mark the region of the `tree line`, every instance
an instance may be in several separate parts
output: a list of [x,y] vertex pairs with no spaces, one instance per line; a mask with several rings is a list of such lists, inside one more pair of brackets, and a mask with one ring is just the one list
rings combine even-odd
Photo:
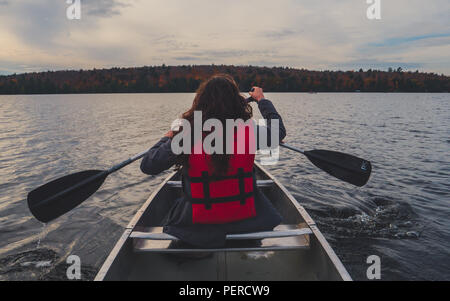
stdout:
[[206,66],[163,66],[149,66],[134,68],[118,68],[85,70],[51,71],[0,76],[0,94],[58,94],[81,93],[154,93],[177,92],[194,92],[202,81],[214,74],[225,73],[232,75],[242,91],[247,91],[253,86],[260,86],[269,92],[400,92],[450,92],[450,77],[433,73],[413,72],[404,72],[401,68],[384,71],[377,70],[341,71],[314,71],[284,67],[267,67],[214,65]]

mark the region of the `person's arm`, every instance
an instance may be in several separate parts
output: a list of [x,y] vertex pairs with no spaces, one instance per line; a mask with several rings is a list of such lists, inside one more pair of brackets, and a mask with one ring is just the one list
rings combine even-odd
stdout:
[[[260,110],[261,114],[266,121],[267,119],[267,129],[265,129],[267,132],[267,146],[272,146],[271,139],[271,130],[272,128],[271,121],[275,119],[279,121],[279,142],[281,143],[286,136],[286,130],[283,121],[281,117],[275,108],[272,102],[264,97],[263,90],[255,86],[250,93],[249,91],[250,96],[257,102],[259,110]],[[260,144],[257,149],[261,149]],[[257,132],[259,136],[259,128]],[[258,144],[260,140],[258,136]]]
[[156,175],[170,168],[176,164],[176,155],[172,153],[171,144],[173,135],[174,134],[170,135],[170,131],[166,136],[161,139],[156,145],[152,147],[149,151],[144,157],[141,163],[140,167],[142,172],[149,175]]

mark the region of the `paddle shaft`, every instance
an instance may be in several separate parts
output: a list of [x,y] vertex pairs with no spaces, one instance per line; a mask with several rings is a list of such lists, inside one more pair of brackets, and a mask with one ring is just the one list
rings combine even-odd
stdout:
[[49,202],[62,196],[68,194],[89,183],[97,180],[101,178],[105,178],[109,175],[144,157],[148,150],[138,154],[114,166],[109,169],[78,183],[67,189],[63,190],[49,198],[40,202],[40,205],[44,205]]
[[327,162],[330,164],[337,166],[337,167],[346,169],[346,167],[335,164],[335,162],[327,160],[324,158],[318,157],[313,154],[309,153],[308,154],[308,155],[302,150],[298,148],[282,143],[280,143],[280,146],[284,147],[284,148],[292,150],[296,152],[298,152],[304,155],[309,159],[311,160],[311,157],[316,159],[328,161]]
[[306,153],[302,150],[298,148],[296,148],[292,146],[282,143],[279,145],[281,146],[288,149],[304,154]]
[[106,171],[108,175],[117,171],[138,160],[144,157],[148,152],[148,150],[145,151],[134,156],[121,163],[116,165],[112,167],[107,171]]

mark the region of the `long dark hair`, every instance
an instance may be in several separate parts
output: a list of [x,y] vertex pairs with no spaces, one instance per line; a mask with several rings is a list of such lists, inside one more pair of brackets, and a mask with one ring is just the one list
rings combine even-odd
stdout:
[[[193,130],[194,114],[195,111],[201,111],[203,118],[202,124],[209,119],[218,119],[225,125],[226,120],[230,119],[234,120],[239,119],[246,121],[252,118],[252,108],[241,94],[237,84],[231,76],[226,74],[216,74],[201,84],[196,92],[192,107],[186,112],[182,114],[182,118],[190,122]],[[210,157],[213,169],[216,174],[223,174],[227,172],[230,155],[225,154],[225,150],[223,154],[214,154]],[[187,167],[189,155],[181,155],[179,158],[179,165]]]

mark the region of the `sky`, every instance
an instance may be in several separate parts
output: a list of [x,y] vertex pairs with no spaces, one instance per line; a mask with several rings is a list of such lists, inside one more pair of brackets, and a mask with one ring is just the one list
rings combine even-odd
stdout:
[[148,66],[157,65],[183,65],[222,64],[268,66],[284,66],[314,70],[345,70],[402,68],[406,70],[432,72],[450,75],[450,0],[381,0],[381,20],[370,20],[367,16],[368,2],[377,0],[147,0],[81,0],[81,20],[69,20],[65,13],[70,4],[63,0],[0,0],[0,74],[6,74],[53,70]]

